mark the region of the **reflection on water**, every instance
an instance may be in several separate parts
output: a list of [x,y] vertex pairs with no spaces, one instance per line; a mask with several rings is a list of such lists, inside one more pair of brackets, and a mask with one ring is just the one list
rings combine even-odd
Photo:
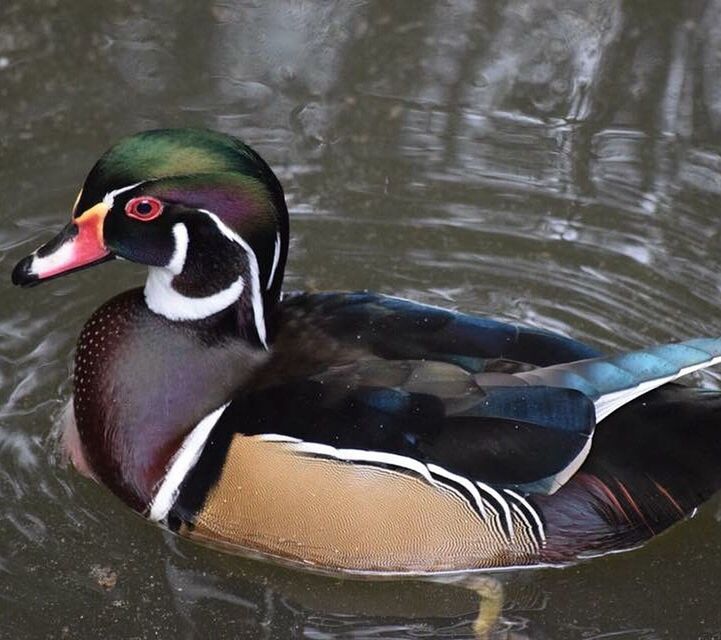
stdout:
[[[287,287],[323,289],[369,288],[562,331],[611,350],[720,331],[719,228],[715,212],[721,192],[721,1],[522,0],[453,2],[309,2],[107,3],[7,0],[0,7],[0,250],[2,313],[0,323],[0,637],[74,638],[121,637],[363,638],[472,637],[479,595],[454,584],[352,582],[312,576],[223,555],[176,540],[139,520],[104,492],[63,467],[53,454],[51,427],[69,393],[69,369],[74,341],[82,320],[109,295],[139,282],[143,271],[130,265],[110,264],[26,293],[10,289],[8,274],[13,263],[63,223],[87,169],[111,142],[130,131],[161,125],[204,125],[243,136],[271,162],[286,186],[294,235]],[[717,597],[721,584],[719,501],[640,551],[565,569],[502,574],[504,605],[493,638],[713,638],[721,634]],[[704,374],[700,383],[718,387],[715,374]]]

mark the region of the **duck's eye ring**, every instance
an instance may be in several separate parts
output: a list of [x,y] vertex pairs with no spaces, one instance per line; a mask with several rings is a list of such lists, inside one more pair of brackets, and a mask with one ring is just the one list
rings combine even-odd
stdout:
[[146,221],[152,220],[158,217],[163,211],[163,203],[156,198],[144,196],[133,198],[128,201],[125,207],[125,211],[128,216],[139,220]]

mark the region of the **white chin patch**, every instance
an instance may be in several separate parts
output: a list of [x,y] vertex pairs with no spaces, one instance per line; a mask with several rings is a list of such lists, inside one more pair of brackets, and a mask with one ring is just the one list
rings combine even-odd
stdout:
[[189,297],[179,293],[171,286],[174,275],[168,268],[150,267],[144,291],[146,304],[152,311],[173,321],[197,320],[211,316],[227,308],[238,300],[245,287],[244,279],[240,277],[227,288],[210,296],[198,298]]
[[[241,276],[225,289],[207,297],[188,297],[175,290],[172,285],[173,278],[182,272],[188,251],[189,239],[187,228],[183,223],[176,223],[172,229],[175,241],[175,248],[172,258],[166,267],[150,267],[144,290],[146,304],[152,311],[173,321],[199,320],[215,314],[229,307],[239,299],[246,286],[245,279]],[[255,325],[261,344],[266,347],[266,333],[257,259],[252,249],[243,239],[230,229],[214,214],[207,211],[203,211],[214,223],[223,235],[237,244],[244,250],[247,256],[251,281],[249,283]]]
[[240,277],[227,288],[209,296],[203,297],[188,297],[175,290],[172,285],[173,278],[182,272],[188,251],[189,239],[187,228],[183,223],[177,223],[172,228],[175,241],[175,248],[172,258],[166,267],[150,267],[144,291],[146,303],[152,311],[173,321],[196,320],[208,317],[223,310],[238,300],[245,286],[244,278]]

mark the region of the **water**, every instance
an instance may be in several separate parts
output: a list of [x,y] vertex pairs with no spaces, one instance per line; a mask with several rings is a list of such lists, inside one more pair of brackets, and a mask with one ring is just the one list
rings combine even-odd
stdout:
[[[270,162],[287,188],[293,238],[286,288],[371,289],[565,332],[611,351],[721,331],[718,204],[721,191],[721,1],[524,0],[460,2],[261,2],[153,3],[4,0],[0,6],[0,278],[0,634],[1,638],[471,638],[479,596],[457,585],[405,582],[369,583],[317,577],[223,554],[176,539],[136,517],[107,493],[64,467],[55,454],[53,426],[70,392],[69,375],[73,344],[83,320],[105,299],[142,281],[143,270],[116,262],[28,291],[11,288],[8,273],[17,260],[63,225],[86,172],[101,152],[121,135],[155,126],[202,125],[242,136]],[[715,498],[688,521],[638,551],[599,559],[566,569],[502,574],[506,598],[491,638],[674,639],[721,637],[721,501]],[[718,388],[719,375],[700,376],[698,383]]]

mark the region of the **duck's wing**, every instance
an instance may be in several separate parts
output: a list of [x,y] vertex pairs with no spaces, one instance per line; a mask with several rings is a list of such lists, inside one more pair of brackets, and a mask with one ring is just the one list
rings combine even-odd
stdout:
[[591,453],[577,473],[555,494],[531,498],[546,525],[547,543],[544,553],[546,562],[568,562],[581,554],[592,555],[634,547],[694,513],[696,508],[721,489],[721,392],[674,385],[667,385],[644,396],[644,401],[625,405],[597,427]]
[[[437,492],[457,495],[482,521],[491,513],[505,536],[513,537],[512,500],[517,502],[515,509],[527,509],[529,523],[535,513],[521,495],[533,491],[544,493],[556,490],[572,475],[588,454],[595,422],[594,403],[578,390],[518,384],[511,375],[494,374],[498,383],[504,377],[509,384],[480,387],[466,370],[446,363],[375,360],[334,368],[309,379],[298,379],[239,393],[221,414],[197,464],[187,478],[175,509],[185,521],[198,511],[228,465],[240,442],[260,442],[285,452],[305,468],[322,463],[342,474],[349,467],[363,468],[367,474],[384,474],[396,484],[398,477],[410,477]],[[398,485],[392,486],[388,494],[397,494]]]
[[245,435],[283,437],[305,443],[301,448],[305,453],[322,452],[345,460],[377,457],[410,467],[434,465],[451,474],[462,476],[472,483],[484,483],[521,491],[551,492],[560,487],[586,457],[595,425],[594,402],[579,390],[531,384],[510,374],[490,374],[494,384],[479,385],[476,376],[452,364],[422,361],[365,360],[335,368],[314,376],[239,395],[226,411],[228,422]]
[[[335,564],[335,553],[360,553],[359,565],[368,568],[353,536],[368,526],[378,541],[396,520],[413,527],[417,539],[427,516],[436,528],[448,521],[489,528],[486,542],[499,541],[500,549],[528,548],[518,562],[565,562],[583,553],[626,548],[678,520],[719,485],[717,428],[718,398],[697,412],[679,398],[649,413],[643,403],[633,403],[595,427],[597,412],[605,407],[603,397],[630,399],[685,372],[716,362],[721,355],[721,341],[709,341],[654,349],[653,359],[648,352],[535,369],[533,381],[526,374],[472,373],[450,363],[407,360],[362,359],[350,364],[330,366],[308,378],[281,379],[276,385],[249,386],[213,415],[201,454],[179,487],[172,509],[157,510],[156,518],[199,527],[198,534],[246,543],[269,518],[266,500],[274,499],[271,541],[280,554],[307,557],[295,547],[315,544],[320,533],[343,531],[341,548],[336,535],[321,551],[318,562]],[[483,552],[476,561],[484,566],[517,562]],[[303,531],[303,538],[283,538],[289,524]],[[676,425],[677,419],[703,422],[701,428]],[[692,452],[682,451],[683,437],[688,434]],[[668,428],[671,445],[662,444]]]
[[481,372],[489,369],[514,371],[596,357],[600,355],[597,350],[580,342],[552,332],[470,315],[389,296],[362,292],[346,293],[292,294],[284,298],[278,318],[277,333],[281,341],[289,326],[294,336],[304,326],[306,335],[313,335],[312,345],[316,348],[352,349],[355,353],[368,352],[383,359],[430,360],[452,363],[471,372]]
[[[553,493],[576,471],[588,453],[595,424],[621,406],[663,384],[721,360],[721,340],[698,340],[609,357],[587,357],[595,351],[563,336],[453,312],[377,294],[330,294],[297,295],[284,301],[285,326],[274,346],[274,355],[255,391],[241,396],[229,407],[248,436],[268,433],[322,446],[399,455],[443,468],[472,482],[493,484],[525,493]],[[511,365],[500,369],[490,364],[501,360]],[[530,363],[530,369],[513,363]]]
[[671,380],[721,361],[721,340],[696,340],[613,356],[585,360],[515,373],[471,373],[456,365],[437,361],[370,358],[343,365],[332,366],[307,378],[297,378],[254,389],[244,389],[232,402],[222,418],[237,432],[249,436],[274,436],[305,443],[299,449],[310,455],[315,448],[344,460],[385,454],[401,464],[406,459],[440,468],[475,483],[483,483],[526,493],[553,493],[569,479],[587,457],[595,425],[619,407]]

